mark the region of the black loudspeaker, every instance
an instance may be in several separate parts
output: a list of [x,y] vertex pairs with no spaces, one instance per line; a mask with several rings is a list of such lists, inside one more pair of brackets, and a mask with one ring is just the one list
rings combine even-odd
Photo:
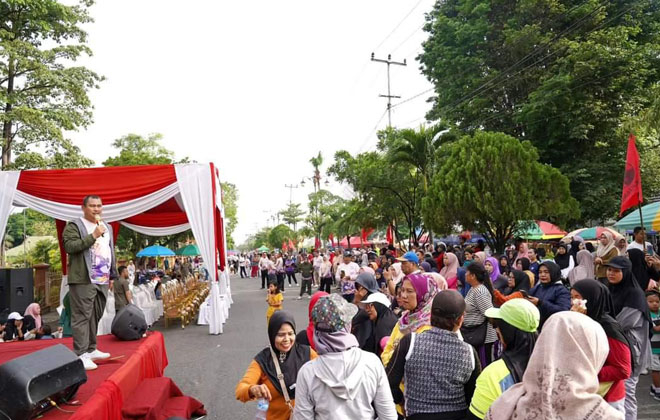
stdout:
[[34,302],[33,268],[23,268],[21,269],[0,269],[0,312],[8,309],[11,312],[17,312],[23,314],[28,305]]
[[111,333],[121,340],[127,341],[140,339],[147,330],[148,327],[142,310],[133,304],[128,304],[116,314],[111,326]]
[[0,408],[11,420],[25,420],[33,418],[43,413],[53,407],[49,400],[59,403],[70,401],[75,395],[80,385],[86,382],[87,378],[82,361],[70,350],[66,346],[59,344],[20,357],[0,365]]

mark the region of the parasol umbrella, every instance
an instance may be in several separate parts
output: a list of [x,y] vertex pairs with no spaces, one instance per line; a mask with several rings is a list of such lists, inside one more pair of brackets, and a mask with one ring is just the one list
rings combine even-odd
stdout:
[[520,222],[520,232],[519,236],[527,240],[539,240],[558,239],[565,236],[566,232],[561,229],[557,226],[551,223],[543,221],[535,220],[536,221]]
[[269,250],[269,248],[264,245],[263,245],[256,250],[261,253],[266,252],[270,251]]
[[598,239],[601,234],[605,231],[609,231],[613,236],[615,238],[619,238],[624,236],[615,230],[611,228],[607,227],[597,226],[598,227],[583,228],[577,229],[565,235],[563,239],[570,238],[575,236],[579,236],[586,240],[593,240]]
[[[660,231],[660,202],[655,202],[646,205],[641,208],[644,225],[647,231],[653,230]],[[618,229],[625,230],[631,230],[640,225],[639,211],[636,210],[619,220],[615,225]]]
[[175,256],[175,253],[171,250],[165,247],[158,245],[154,245],[145,248],[137,253],[137,257],[152,257],[171,256]]
[[175,254],[181,256],[197,256],[202,254],[199,251],[198,246],[195,244],[189,244],[175,251]]

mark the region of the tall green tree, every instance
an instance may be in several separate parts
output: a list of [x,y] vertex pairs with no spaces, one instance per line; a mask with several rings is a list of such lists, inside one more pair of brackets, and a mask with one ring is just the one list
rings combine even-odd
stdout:
[[308,214],[305,220],[309,232],[301,232],[305,234],[309,233],[323,241],[328,238],[330,234],[337,234],[334,227],[334,223],[337,219],[339,214],[338,211],[345,200],[327,190],[320,190],[316,192],[308,195]]
[[[121,166],[152,165],[178,163],[174,161],[174,153],[160,144],[164,136],[159,133],[150,134],[146,137],[132,133],[115,140],[112,144],[113,147],[119,150],[119,155],[112,157],[108,157],[103,163],[104,166]],[[185,163],[188,159],[186,158],[180,163]]]
[[232,249],[236,246],[233,237],[233,233],[237,225],[238,219],[237,215],[238,211],[238,191],[234,183],[222,182],[221,185],[223,197],[223,203],[225,214],[225,232],[227,243],[227,248]]
[[8,169],[13,158],[27,152],[34,152],[33,147],[41,147],[52,153],[66,153],[67,145],[63,134],[63,130],[75,130],[89,125],[92,121],[92,105],[88,95],[89,90],[97,88],[103,77],[83,66],[72,66],[80,57],[92,55],[87,44],[87,35],[82,26],[92,21],[88,11],[93,2],[89,0],[82,0],[73,6],[65,5],[55,0],[5,0],[0,3],[0,109],[0,121],[2,125],[1,158],[0,164],[2,169]]
[[284,222],[295,231],[298,223],[304,220],[305,211],[301,208],[301,204],[297,203],[289,203],[286,208],[280,211],[279,214],[281,215]]
[[271,229],[268,234],[268,245],[272,248],[276,248],[281,249],[283,243],[288,243],[289,240],[295,240],[295,233],[287,226],[283,224],[280,224]]
[[437,232],[449,233],[457,223],[468,229],[474,229],[484,235],[490,247],[498,252],[503,252],[506,241],[516,234],[521,221],[540,219],[560,223],[579,217],[579,207],[577,202],[570,194],[568,178],[549,165],[540,163],[538,153],[530,142],[518,140],[505,134],[478,131],[472,136],[465,136],[450,147],[450,155],[434,178],[428,194],[423,201],[424,221]]
[[428,119],[440,119],[470,132],[481,129],[506,133],[522,140],[528,140],[537,148],[542,162],[553,165],[569,178],[572,195],[580,201],[583,220],[601,221],[616,215],[619,198],[613,191],[620,190],[627,135],[621,135],[619,129],[625,121],[647,107],[651,101],[654,87],[660,79],[660,65],[657,52],[660,48],[660,9],[657,2],[642,0],[616,1],[584,0],[531,0],[514,2],[501,0],[437,0],[424,28],[430,36],[423,44],[423,53],[419,56],[423,74],[436,86]]

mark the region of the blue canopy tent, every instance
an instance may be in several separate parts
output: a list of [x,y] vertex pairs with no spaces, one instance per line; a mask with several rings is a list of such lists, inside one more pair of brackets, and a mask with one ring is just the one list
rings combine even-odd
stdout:
[[171,250],[165,247],[158,245],[153,245],[148,247],[147,247],[137,253],[137,257],[152,257],[171,256],[175,256],[175,253]]

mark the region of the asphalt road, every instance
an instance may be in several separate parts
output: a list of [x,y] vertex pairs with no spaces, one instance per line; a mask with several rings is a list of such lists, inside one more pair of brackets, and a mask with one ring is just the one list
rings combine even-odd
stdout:
[[[162,321],[157,322],[156,328],[164,333],[169,365],[165,374],[173,379],[183,392],[202,401],[207,409],[210,419],[253,420],[257,404],[252,402],[244,404],[235,399],[235,388],[254,356],[268,345],[265,314],[267,308],[265,290],[260,290],[260,279],[241,279],[237,276],[232,278],[231,289],[234,303],[231,308],[229,318],[225,324],[223,334],[217,335],[209,335],[207,326],[188,325],[184,330],[177,325],[164,329]],[[294,314],[298,330],[307,326],[307,309],[309,301],[306,297],[302,300],[296,300],[300,289],[295,287],[285,289],[284,309]]]
[[[236,400],[234,396],[235,386],[243,375],[253,357],[268,344],[265,319],[266,306],[264,290],[260,290],[260,280],[235,277],[232,280],[232,294],[234,303],[230,311],[230,316],[221,335],[209,335],[207,326],[191,325],[182,330],[179,326],[171,326],[165,331],[161,320],[155,328],[164,332],[169,364],[165,373],[175,381],[185,394],[196,397],[204,403],[209,413],[208,419],[250,420],[254,418],[255,403],[244,404]],[[655,400],[649,395],[650,375],[642,375],[638,388],[638,420],[656,420],[660,418],[660,402]],[[308,299],[296,300],[299,290],[294,287],[286,289],[284,304],[284,309],[295,314],[298,330],[306,327]]]

